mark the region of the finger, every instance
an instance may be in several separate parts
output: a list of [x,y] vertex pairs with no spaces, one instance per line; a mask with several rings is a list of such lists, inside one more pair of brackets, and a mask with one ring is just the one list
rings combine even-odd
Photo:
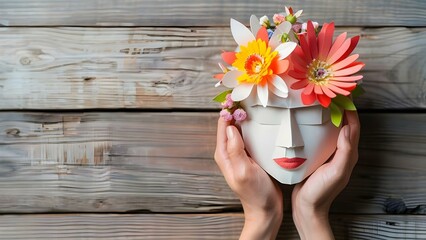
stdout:
[[217,139],[215,156],[215,160],[222,172],[223,174],[225,169],[227,169],[226,166],[227,152],[226,148],[227,144],[226,127],[230,125],[230,122],[225,120],[221,117],[218,119],[217,134]]
[[347,125],[349,125],[351,130],[350,134],[350,138],[351,142],[352,143],[354,148],[357,148],[358,146],[360,135],[360,124],[358,115],[357,111],[345,111],[345,116],[347,123]]
[[228,138],[227,145],[227,152],[233,169],[237,169],[243,167],[250,162],[246,152],[245,153],[244,143],[241,136],[239,132],[235,126],[229,126],[226,128],[227,138]]
[[337,149],[331,163],[335,167],[337,172],[342,173],[352,169],[351,156],[351,154],[353,150],[352,145],[350,139],[351,129],[351,125],[347,125],[343,126],[339,134],[337,144]]
[[226,144],[227,140],[226,131],[226,127],[230,125],[230,121],[227,121],[221,117],[220,116],[218,120],[217,133],[217,139],[216,148],[219,149],[226,150]]

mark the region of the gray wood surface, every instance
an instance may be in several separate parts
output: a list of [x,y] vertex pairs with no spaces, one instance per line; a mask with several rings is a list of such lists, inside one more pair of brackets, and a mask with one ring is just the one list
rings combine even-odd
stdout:
[[[2,58],[0,64],[0,109],[79,109],[102,108],[106,109],[121,108],[170,108],[217,109],[219,105],[210,100],[223,89],[214,88],[215,80],[211,77],[220,70],[217,64],[221,50],[232,50],[236,45],[230,34],[229,27],[224,28],[7,28],[0,30],[0,54]],[[362,55],[361,60],[367,64],[363,71],[366,94],[356,101],[360,109],[426,108],[426,72],[423,68],[426,64],[426,28],[340,28],[337,32],[348,31],[351,36],[359,34],[363,37],[356,51]]]
[[271,18],[274,13],[284,11],[284,4],[292,6],[296,9],[304,9],[306,16],[319,22],[330,21],[334,20],[338,25],[361,26],[426,26],[426,7],[423,0],[367,0],[353,1],[317,0],[303,1],[289,0],[284,2],[280,0],[259,1],[251,0],[218,1],[200,0],[161,1],[155,0],[91,1],[77,0],[73,1],[61,0],[41,0],[37,1],[29,0],[1,0],[0,5],[0,23],[6,26],[45,26],[49,25],[58,26],[66,25],[71,26],[92,26],[96,25],[105,26],[208,26],[227,25],[231,17],[247,22],[251,14],[263,15],[268,14]]
[[[0,239],[106,239],[216,239],[237,239],[242,228],[244,216],[240,213],[232,214],[175,214],[171,215],[157,214],[55,214],[45,215],[41,214],[27,215],[0,215]],[[426,216],[404,215],[330,215],[331,223],[336,239],[381,239],[385,240],[394,239],[426,239]],[[277,239],[300,239],[290,217],[286,216],[279,232]]]
[[[248,25],[250,14],[271,16],[284,8],[282,0],[261,1],[247,0],[223,1],[193,0],[166,1],[160,0],[87,1],[45,0],[1,0],[0,8],[0,239],[237,239],[243,224],[241,205],[224,180],[213,159],[218,105],[210,99],[222,89],[215,89],[212,75],[218,72],[219,51],[235,49],[235,44],[228,29],[230,16]],[[363,71],[366,94],[356,100],[358,108],[366,110],[361,115],[362,129],[359,161],[348,186],[334,202],[331,211],[331,224],[337,239],[426,239],[426,112],[426,5],[424,0],[316,0],[304,1],[288,0],[284,4],[305,10],[305,16],[321,23],[334,20],[338,27],[337,32],[348,31],[351,36],[361,34],[361,41],[356,51],[367,65]],[[291,186],[282,186],[285,205],[284,221],[277,239],[299,239],[291,220],[290,203]]]
[[[59,212],[116,212],[139,211],[168,212],[207,212],[240,209],[239,201],[227,186],[212,157],[215,146],[217,113],[158,113],[142,112],[138,113],[114,112],[68,113],[20,112],[1,112],[0,117],[0,193],[0,211],[4,213]],[[409,209],[425,204],[426,167],[425,160],[426,127],[424,114],[362,114],[362,138],[360,148],[360,160],[348,187],[340,196],[333,206],[332,212],[357,213],[384,213],[388,198],[400,198]],[[285,186],[286,198],[290,195],[291,188]]]

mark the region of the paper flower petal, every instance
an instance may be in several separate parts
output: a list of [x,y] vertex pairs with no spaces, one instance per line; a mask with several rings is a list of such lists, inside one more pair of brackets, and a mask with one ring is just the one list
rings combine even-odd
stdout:
[[360,54],[354,54],[341,61],[337,63],[332,66],[333,71],[336,71],[346,67],[354,62],[358,59],[359,55]]
[[329,81],[330,84],[343,88],[348,89],[348,88],[351,89],[355,87],[356,85],[356,83],[352,82],[347,82],[333,81]]
[[294,78],[289,75],[287,74],[289,73],[286,73],[279,76],[283,79],[284,79],[284,82],[285,80],[287,86],[290,86],[295,83],[299,81],[299,80]]
[[334,23],[329,23],[331,24],[326,24],[326,26],[324,26],[319,35],[320,36],[319,39],[319,49],[320,47],[319,54],[321,56],[326,57],[332,45],[332,40],[334,33]]
[[313,93],[315,92],[313,90],[315,85],[314,84],[310,84],[310,82],[303,91],[303,94],[307,95]]
[[271,81],[272,85],[280,91],[284,93],[287,93],[288,95],[288,88],[285,82],[280,76],[276,75],[275,75],[273,79]]
[[316,35],[314,27],[312,21],[308,21],[307,24],[307,38],[310,49],[311,50],[312,58],[317,59],[318,57],[318,49]]
[[251,31],[245,26],[241,23],[231,18],[230,23],[231,32],[235,41],[236,41],[238,45],[246,46],[248,42],[256,40],[255,39],[255,37]]
[[227,64],[232,65],[236,58],[236,52],[224,52],[221,54],[223,61],[225,61]]
[[283,92],[278,89],[271,84],[271,85],[268,86],[269,90],[274,94],[279,97],[283,98],[287,98],[288,96],[288,92]]
[[298,11],[293,15],[297,18],[299,18],[303,12],[303,10],[298,10],[300,11]]
[[334,72],[334,76],[337,77],[341,76],[345,76],[353,74],[361,70],[365,65],[366,64],[361,63],[359,64],[358,64],[349,68],[347,68]]
[[312,57],[311,53],[310,48],[306,40],[306,37],[304,35],[300,35],[299,37],[300,41],[300,45],[305,55],[305,59],[309,61],[308,62],[312,61]]
[[254,85],[255,84],[241,84],[239,85],[233,89],[231,96],[232,100],[235,101],[241,101],[247,98],[250,94]]
[[257,33],[256,35],[256,39],[260,39],[263,40],[267,45],[269,41],[268,34],[268,33],[265,27],[261,27]]
[[324,94],[323,93],[323,92],[320,85],[314,85],[314,92],[318,95]]
[[292,60],[292,61],[296,61],[298,65],[303,66],[309,65],[308,64],[308,62],[304,55],[303,51],[300,46],[297,46],[293,52],[291,56]]
[[348,49],[350,46],[351,40],[349,39],[347,39],[336,52],[332,55],[329,54],[327,58],[328,58],[328,63],[331,64],[335,63],[340,57],[344,55],[344,54]]
[[235,88],[238,84],[237,78],[243,73],[237,70],[233,70],[228,72],[223,76],[222,81],[223,85],[229,88]]
[[270,40],[269,45],[272,49],[276,49],[281,43],[281,35],[285,33],[288,34],[292,26],[291,23],[290,23],[286,21],[277,26]]
[[315,102],[316,98],[316,95],[313,91],[309,94],[302,93],[301,96],[302,101],[304,105],[310,105]]
[[346,96],[350,94],[350,92],[340,88],[331,84],[330,83],[327,87],[334,92],[342,95]]
[[336,94],[330,90],[326,87],[325,86],[321,86],[321,87],[323,91],[329,98],[333,98],[336,97]]
[[308,75],[304,72],[300,72],[296,71],[292,70],[294,71],[289,71],[289,75],[294,78],[298,78],[299,79],[308,77],[306,76]]
[[351,42],[350,46],[346,52],[338,61],[347,57],[350,55],[357,45],[360,39],[360,36],[356,36],[351,38]]
[[290,61],[288,60],[280,60],[278,61],[274,61],[272,65],[271,63],[271,68],[274,72],[276,74],[281,74],[285,72],[289,69],[290,63]]
[[256,35],[259,30],[262,26],[259,24],[259,20],[255,15],[251,15],[250,19],[250,23],[251,33],[252,31],[253,35]]
[[321,105],[326,108],[330,105],[331,101],[331,98],[326,95],[322,94],[318,95],[317,94],[318,101],[318,103],[319,101]]
[[331,80],[338,81],[349,81],[349,82],[361,80],[364,77],[361,75],[357,75],[355,76],[348,76],[336,77],[332,77]]
[[291,42],[287,42],[279,45],[279,46],[274,50],[279,52],[279,58],[277,59],[281,60],[285,58],[291,54],[293,52],[297,45],[297,43]]
[[266,107],[268,100],[268,83],[265,83],[265,85],[257,85],[257,89],[258,97],[263,107]]
[[329,56],[334,55],[334,54],[338,49],[339,51],[339,49],[345,41],[346,39],[347,33],[345,32],[341,34],[340,34],[336,39],[333,44],[328,54]]
[[291,87],[293,89],[297,90],[303,88],[307,86],[309,82],[308,79],[303,79],[305,80],[298,81],[292,84]]
[[286,15],[290,15],[291,13],[287,6],[285,6],[285,9]]

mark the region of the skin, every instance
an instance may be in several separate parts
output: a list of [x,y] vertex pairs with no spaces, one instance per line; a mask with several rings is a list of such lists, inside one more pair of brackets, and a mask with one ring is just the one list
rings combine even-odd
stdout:
[[[282,221],[283,213],[283,199],[281,190],[277,182],[269,177],[244,150],[244,143],[238,129],[230,123],[220,118],[218,121],[217,140],[215,159],[229,186],[240,198],[244,210],[245,222],[240,239],[275,239]],[[307,239],[335,239],[329,223],[328,214],[331,204],[338,194],[346,187],[353,169],[358,159],[358,147],[360,127],[357,111],[345,112],[345,122],[339,134],[336,151],[331,158],[304,181],[294,186],[292,194],[292,213],[294,222],[302,240]]]

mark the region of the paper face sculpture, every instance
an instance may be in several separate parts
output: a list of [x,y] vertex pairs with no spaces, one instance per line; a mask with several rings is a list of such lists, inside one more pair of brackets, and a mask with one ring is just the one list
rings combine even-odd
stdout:
[[351,97],[362,91],[358,83],[362,76],[354,74],[360,71],[365,64],[357,61],[359,54],[351,54],[359,40],[359,36],[346,39],[347,33],[342,33],[333,41],[334,23],[324,23],[320,31],[317,23],[310,21],[302,23],[300,19],[303,10],[293,13],[293,9],[285,7],[285,13],[275,14],[273,20],[275,25],[271,24],[266,16],[259,19],[253,15],[250,19],[250,29],[234,19],[230,22],[232,35],[238,45],[236,51],[222,52],[222,59],[227,65],[219,64],[223,72],[214,76],[220,81],[215,86],[223,85],[232,90],[226,90],[213,99],[223,105],[220,116],[229,121],[234,121],[241,126],[246,149],[253,159],[269,174],[281,183],[294,184],[302,181],[328,160],[335,150],[344,111],[356,111]]
[[329,110],[324,108],[318,104],[313,104],[309,106],[304,105],[300,99],[300,91],[294,90],[290,90],[287,98],[270,97],[267,107],[263,107],[257,97],[253,94],[240,103],[246,111],[248,117],[240,123],[246,148],[251,157],[269,174],[280,182],[287,184],[294,184],[300,182],[312,173],[330,157],[335,150],[338,136],[340,128],[335,127],[331,122]]

